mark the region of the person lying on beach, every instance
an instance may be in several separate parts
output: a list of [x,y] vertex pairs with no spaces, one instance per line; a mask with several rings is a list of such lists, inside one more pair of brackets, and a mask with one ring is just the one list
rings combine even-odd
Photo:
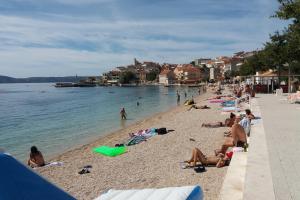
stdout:
[[194,98],[190,99],[189,101],[189,99],[184,102],[185,105],[194,105],[195,103],[193,99]]
[[143,130],[139,130],[138,132],[134,133],[129,133],[130,138],[131,137],[140,136],[148,136],[150,133],[152,136],[152,132],[156,132],[152,129],[147,129]]
[[30,157],[28,161],[28,165],[33,168],[36,167],[40,167],[45,166],[45,163],[42,153],[38,150],[36,146],[32,146],[31,148]]
[[239,124],[240,120],[240,117],[236,117],[235,121],[230,131],[230,137],[226,138],[223,144],[219,150],[215,150],[215,155],[217,155],[220,153],[226,154],[225,153],[229,147],[235,147],[233,146],[240,147],[245,147],[247,144],[247,137],[244,128]]
[[210,123],[203,123],[201,126],[201,127],[212,128],[224,127],[226,125],[222,122],[214,122]]
[[218,168],[222,167],[226,165],[229,165],[230,159],[230,158],[223,154],[219,154],[216,156],[205,156],[198,148],[194,148],[192,152],[192,156],[190,160],[184,162],[188,163],[188,166],[185,167],[196,167],[197,165],[197,163],[199,163],[205,166],[210,166],[212,165],[217,167]]
[[202,126],[203,127],[211,128],[224,127],[231,127],[234,123],[236,116],[234,113],[230,113],[230,118],[227,118],[224,123],[222,122],[207,123],[203,123]]
[[234,97],[233,96],[229,94],[230,95],[219,95],[208,98],[207,100],[213,100],[217,99],[226,98],[228,100],[234,99]]
[[197,109],[209,109],[211,108],[206,105],[202,106],[198,106],[194,104],[192,105],[191,106],[188,110],[189,112],[192,108]]

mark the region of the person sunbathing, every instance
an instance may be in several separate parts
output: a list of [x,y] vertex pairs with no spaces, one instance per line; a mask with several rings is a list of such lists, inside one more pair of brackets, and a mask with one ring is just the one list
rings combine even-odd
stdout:
[[192,105],[191,106],[188,110],[189,112],[192,108],[197,109],[209,109],[211,108],[206,105],[202,106],[198,106],[194,104]]
[[31,149],[30,157],[28,161],[28,165],[33,168],[36,167],[41,167],[45,165],[45,163],[42,153],[38,150],[36,146],[32,146]]
[[231,95],[216,95],[218,96],[214,96],[207,99],[208,100],[221,99],[223,97],[228,97]]
[[201,127],[212,128],[224,127],[226,125],[222,122],[215,122],[211,123],[203,123],[201,126]]
[[224,127],[231,127],[234,123],[234,119],[235,121],[236,115],[234,113],[230,113],[230,118],[227,118],[224,123],[222,122],[207,123],[203,123],[202,126],[203,127],[211,128]]
[[239,124],[240,120],[240,117],[236,117],[235,121],[232,127],[231,126],[230,137],[226,138],[223,144],[219,150],[215,150],[215,155],[217,155],[220,153],[226,154],[225,153],[229,147],[235,147],[233,146],[240,147],[245,147],[247,144],[247,137],[244,128]]
[[192,156],[190,160],[184,162],[188,163],[188,166],[185,167],[196,167],[198,162],[199,163],[205,166],[207,166],[212,165],[217,167],[218,168],[222,167],[226,165],[229,165],[230,159],[230,158],[223,154],[219,154],[216,156],[205,156],[198,148],[194,148],[192,152]]

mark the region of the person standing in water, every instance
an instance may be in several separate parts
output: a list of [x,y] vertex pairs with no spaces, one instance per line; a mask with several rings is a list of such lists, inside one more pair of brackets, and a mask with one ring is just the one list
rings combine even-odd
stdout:
[[177,104],[181,103],[180,102],[180,95],[177,89]]
[[187,95],[186,91],[185,90],[184,95],[186,99]]
[[121,118],[121,119],[125,119],[126,121],[127,114],[124,107],[123,107],[120,112]]
[[140,104],[137,100],[137,106],[141,105]]

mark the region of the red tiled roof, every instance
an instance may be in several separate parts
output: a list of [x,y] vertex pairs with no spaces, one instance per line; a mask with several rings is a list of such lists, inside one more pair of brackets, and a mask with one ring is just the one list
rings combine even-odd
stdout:
[[166,75],[170,72],[172,71],[168,69],[164,69],[164,70],[160,72],[160,75]]

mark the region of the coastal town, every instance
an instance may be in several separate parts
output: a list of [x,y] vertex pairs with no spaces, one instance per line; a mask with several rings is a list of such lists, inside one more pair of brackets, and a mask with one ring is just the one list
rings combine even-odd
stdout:
[[146,61],[140,62],[136,59],[134,59],[134,63],[130,65],[117,67],[103,74],[99,77],[90,77],[84,82],[91,83],[97,83],[101,85],[134,85],[157,84],[165,85],[196,84],[203,82],[213,81],[220,81],[230,79],[235,76],[236,73],[247,59],[255,54],[255,51],[249,52],[240,51],[230,57],[226,56],[221,56],[214,58],[199,58],[194,60],[187,64],[181,64],[165,63],[161,64],[151,61]]
[[0,24],[3,29],[0,33],[0,68],[0,96],[0,200],[211,200],[300,200],[300,164],[298,152],[300,140],[300,0],[279,0],[266,3],[260,0],[246,1],[169,1],[79,0],[75,1],[65,0],[32,0],[25,2],[18,0],[9,0],[0,6]]

